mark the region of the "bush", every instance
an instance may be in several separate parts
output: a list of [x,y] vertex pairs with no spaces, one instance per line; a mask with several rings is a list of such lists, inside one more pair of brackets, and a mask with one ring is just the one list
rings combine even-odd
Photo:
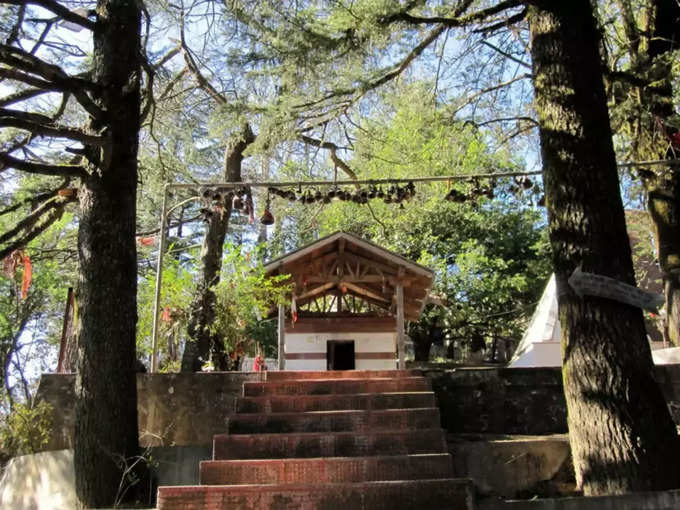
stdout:
[[46,402],[41,401],[32,406],[21,404],[14,405],[10,414],[4,417],[0,423],[0,444],[2,444],[2,456],[8,459],[18,455],[40,452],[49,440],[52,421],[52,406]]

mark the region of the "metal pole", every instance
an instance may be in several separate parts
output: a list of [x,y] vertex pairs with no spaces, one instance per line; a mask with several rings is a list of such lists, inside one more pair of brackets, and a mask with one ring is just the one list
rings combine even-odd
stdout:
[[404,326],[404,304],[403,285],[400,281],[396,286],[397,304],[397,333],[398,353],[399,357],[398,368],[403,371],[406,367],[405,349]]
[[151,373],[157,372],[158,368],[158,340],[160,317],[160,304],[161,296],[162,276],[163,260],[166,247],[166,225],[168,210],[169,185],[165,184],[164,191],[161,217],[160,228],[160,237],[155,287],[155,291],[153,311],[152,338],[152,348]]
[[280,304],[278,308],[278,366],[279,370],[285,370],[285,313],[284,306]]

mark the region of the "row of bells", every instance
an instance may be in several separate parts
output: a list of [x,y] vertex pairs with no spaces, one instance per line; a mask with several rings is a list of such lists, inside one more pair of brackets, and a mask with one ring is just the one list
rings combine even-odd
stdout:
[[[272,225],[275,220],[270,208],[270,195],[274,195],[287,200],[308,204],[319,202],[328,204],[334,200],[349,201],[359,204],[364,204],[373,199],[379,199],[386,203],[401,203],[409,200],[415,196],[416,190],[413,182],[409,182],[405,186],[391,185],[384,190],[381,186],[370,185],[366,188],[349,190],[337,186],[324,193],[317,189],[313,192],[309,190],[304,192],[299,187],[297,192],[269,186],[266,208],[259,222],[265,225]],[[232,210],[251,213],[252,204],[247,187],[223,192],[206,189],[203,193],[203,197],[207,202],[212,202],[213,208],[206,207],[200,210],[206,221],[214,214],[212,209],[229,204]],[[478,180],[473,181],[473,187],[467,194],[453,187],[444,198],[448,201],[461,203],[484,196],[491,199],[494,195],[495,178],[489,184],[481,185]],[[529,177],[514,177],[514,184],[509,185],[508,192],[516,194],[533,189],[541,191]],[[536,205],[543,206],[546,200],[542,197]]]

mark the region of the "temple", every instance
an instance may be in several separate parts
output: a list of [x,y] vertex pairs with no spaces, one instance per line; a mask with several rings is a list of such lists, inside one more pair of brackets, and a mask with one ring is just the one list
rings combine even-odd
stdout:
[[404,320],[416,321],[420,316],[434,279],[433,271],[359,237],[343,232],[337,232],[287,254],[266,264],[265,269],[269,276],[289,274],[293,285],[290,314],[284,307],[279,307],[279,369],[294,370],[384,370],[405,367],[404,348]]

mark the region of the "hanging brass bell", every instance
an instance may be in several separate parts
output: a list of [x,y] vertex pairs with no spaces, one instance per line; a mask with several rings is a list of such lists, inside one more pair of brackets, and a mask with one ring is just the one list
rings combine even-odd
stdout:
[[267,226],[271,225],[275,223],[275,219],[273,215],[270,210],[266,208],[261,218],[260,219],[260,223]]
[[232,205],[232,209],[235,210],[242,210],[243,208],[243,201],[241,197],[237,194],[233,196]]

